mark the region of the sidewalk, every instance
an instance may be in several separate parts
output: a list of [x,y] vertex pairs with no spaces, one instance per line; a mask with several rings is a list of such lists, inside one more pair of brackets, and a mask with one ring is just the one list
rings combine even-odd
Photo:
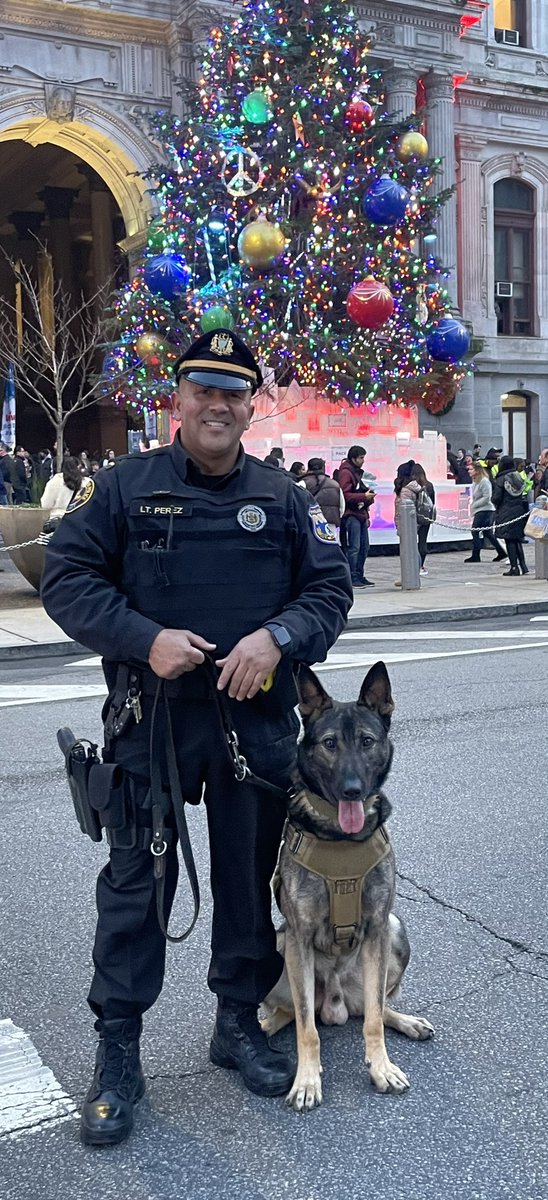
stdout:
[[[404,625],[421,625],[439,621],[478,620],[525,613],[548,613],[548,581],[534,579],[534,547],[526,544],[525,555],[531,574],[525,577],[504,577],[502,573],[509,567],[492,564],[492,551],[484,552],[482,564],[464,564],[468,551],[433,554],[427,558],[428,576],[421,578],[421,589],[416,592],[403,592],[393,585],[399,577],[399,560],[395,557],[375,557],[368,561],[366,571],[375,586],[358,592],[348,622],[349,629],[384,628]],[[75,643],[45,614],[38,596],[6,558],[2,556],[3,571],[0,575],[0,661],[60,655],[82,654],[86,648]]]

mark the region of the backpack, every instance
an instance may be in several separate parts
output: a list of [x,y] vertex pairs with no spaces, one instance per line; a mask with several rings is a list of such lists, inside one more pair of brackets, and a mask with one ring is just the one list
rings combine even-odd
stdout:
[[417,495],[416,505],[417,511],[417,519],[418,525],[429,525],[435,520],[436,512],[435,505],[424,487],[420,491]]

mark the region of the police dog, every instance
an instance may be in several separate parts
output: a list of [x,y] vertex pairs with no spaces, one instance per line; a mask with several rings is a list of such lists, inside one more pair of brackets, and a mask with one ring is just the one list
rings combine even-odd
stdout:
[[[265,1000],[263,1027],[270,1035],[296,1020],[298,1063],[296,1077],[286,1101],[297,1111],[309,1110],[322,1102],[320,1044],[315,1022],[315,1012],[325,1024],[344,1024],[350,1016],[364,1016],[365,1057],[371,1081],[379,1092],[403,1093],[410,1085],[405,1073],[389,1059],[385,1044],[384,1025],[418,1041],[429,1038],[435,1030],[424,1018],[401,1014],[392,1008],[411,952],[403,923],[391,910],[395,894],[395,857],[382,828],[391,808],[381,789],[390,769],[393,749],[388,734],[393,705],[389,678],[384,663],[378,661],[365,676],[357,703],[334,702],[310,668],[300,667],[298,686],[304,733],[298,753],[298,782],[289,805],[289,827],[294,849],[299,840],[294,828],[331,843],[366,842],[376,832],[376,841],[384,836],[383,859],[368,872],[362,884],[361,921],[346,945],[334,944],[328,888],[325,880],[294,859],[287,830],[278,865],[278,903],[285,920],[277,942],[286,962],[281,979]],[[313,805],[316,797],[323,798],[322,816]]]

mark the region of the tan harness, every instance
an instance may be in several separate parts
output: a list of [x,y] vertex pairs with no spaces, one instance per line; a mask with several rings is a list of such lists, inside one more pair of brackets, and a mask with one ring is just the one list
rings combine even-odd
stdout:
[[[330,919],[333,935],[332,953],[338,955],[343,951],[352,950],[356,943],[356,934],[362,923],[362,900],[363,884],[366,877],[390,852],[390,841],[384,826],[378,827],[368,839],[361,841],[323,839],[297,828],[288,817],[284,833],[285,846],[301,866],[318,876],[326,883],[329,893]],[[333,819],[333,807],[320,797],[303,789],[295,799],[304,798],[317,813],[324,818]],[[273,887],[277,896],[280,881],[277,869]]]

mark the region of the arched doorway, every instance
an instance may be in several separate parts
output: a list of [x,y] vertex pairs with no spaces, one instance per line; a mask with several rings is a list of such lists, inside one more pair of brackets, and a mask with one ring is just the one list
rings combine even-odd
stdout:
[[[158,155],[153,145],[121,116],[90,106],[85,111],[86,123],[78,119],[83,110],[72,111],[68,103],[54,114],[36,116],[38,107],[43,115],[43,98],[19,100],[0,100],[0,175],[3,184],[0,196],[0,275],[0,294],[13,296],[14,278],[6,258],[22,260],[38,277],[44,265],[40,244],[45,245],[49,270],[54,279],[62,279],[64,289],[75,296],[90,296],[109,279],[120,285],[132,273],[146,240],[146,229],[153,205],[143,174]],[[124,414],[109,404],[100,402],[71,418],[67,430],[67,443],[73,453],[87,448],[92,454],[110,447],[120,452],[127,450],[127,422]],[[52,428],[38,406],[17,398],[17,440],[32,452],[53,442]]]

